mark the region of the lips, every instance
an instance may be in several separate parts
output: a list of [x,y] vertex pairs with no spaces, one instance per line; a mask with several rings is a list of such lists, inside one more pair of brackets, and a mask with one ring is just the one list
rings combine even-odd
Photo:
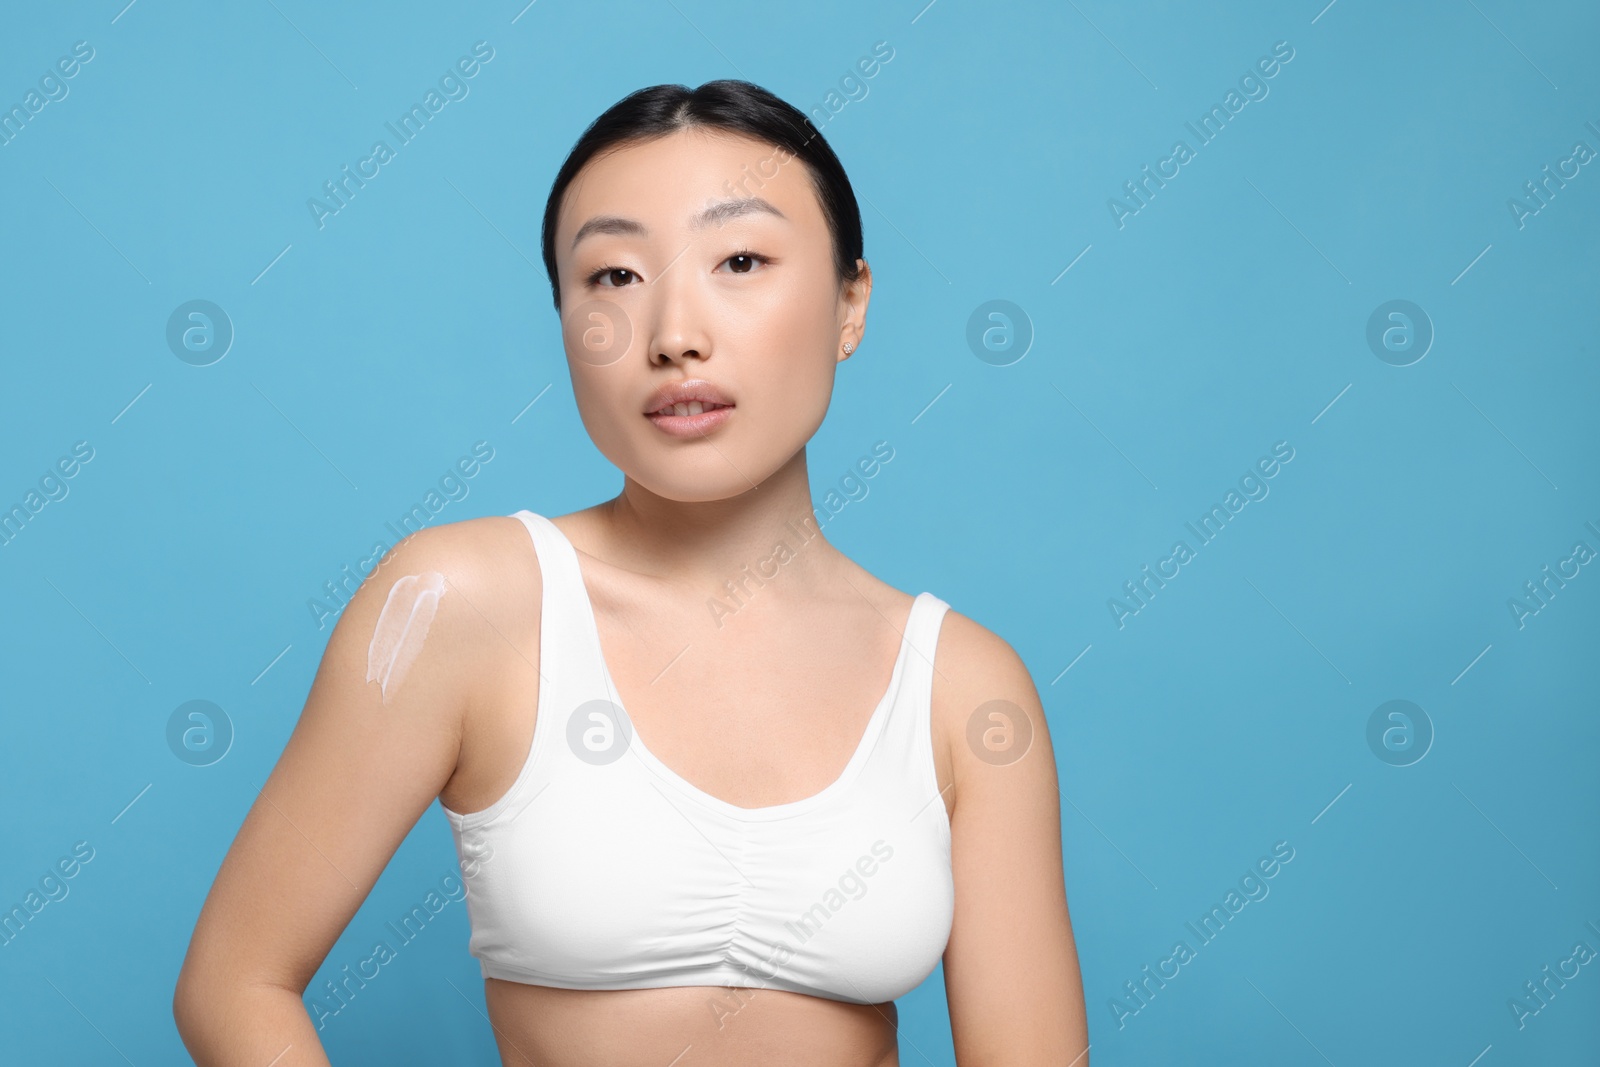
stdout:
[[732,398],[712,383],[702,379],[690,379],[667,383],[654,391],[644,405],[644,414],[655,427],[670,436],[687,439],[703,438],[730,418],[735,406]]
[[[687,439],[703,438],[730,419],[735,408],[731,406],[720,406],[707,409],[699,413],[682,415],[650,413],[646,416],[655,427],[670,436]],[[679,406],[670,411],[682,410]],[[700,405],[691,403],[692,408]]]
[[667,383],[655,390],[643,404],[643,413],[649,416],[685,417],[734,406],[733,400],[715,384],[703,379],[688,379]]

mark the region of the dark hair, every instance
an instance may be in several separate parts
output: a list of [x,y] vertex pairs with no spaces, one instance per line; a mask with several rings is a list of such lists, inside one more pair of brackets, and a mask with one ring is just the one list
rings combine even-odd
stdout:
[[559,170],[547,200],[542,229],[543,260],[551,283],[554,305],[560,310],[560,291],[554,252],[554,235],[561,198],[577,173],[596,155],[611,148],[664,136],[683,129],[710,128],[745,135],[784,149],[805,164],[833,237],[835,270],[841,285],[859,278],[858,259],[862,257],[863,241],[859,208],[847,175],[832,149],[805,114],[760,86],[738,79],[711,80],[692,90],[681,84],[661,84],[637,90],[610,107],[585,129]]

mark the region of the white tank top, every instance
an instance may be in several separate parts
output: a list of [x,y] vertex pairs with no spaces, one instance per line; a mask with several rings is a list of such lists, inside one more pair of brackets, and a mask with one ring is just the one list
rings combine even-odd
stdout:
[[705,793],[659,761],[633,731],[601,651],[597,626],[574,546],[549,519],[526,510],[515,513],[530,533],[542,574],[538,700],[532,742],[524,766],[508,791],[486,809],[463,815],[447,809],[467,891],[471,954],[479,959],[483,976],[560,988],[599,990],[693,986],[765,987],[862,1004],[888,1002],[913,990],[931,973],[948,944],[954,900],[949,821],[937,784],[931,737],[931,683],[936,640],[948,604],[926,591],[915,598],[889,683],[843,773],[819,793],[791,803],[745,809]]

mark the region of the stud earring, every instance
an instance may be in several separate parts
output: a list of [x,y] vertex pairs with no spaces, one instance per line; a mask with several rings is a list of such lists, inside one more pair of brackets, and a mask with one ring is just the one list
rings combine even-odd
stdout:
[[843,348],[844,354],[848,356],[853,352],[855,346],[853,342],[845,342]]

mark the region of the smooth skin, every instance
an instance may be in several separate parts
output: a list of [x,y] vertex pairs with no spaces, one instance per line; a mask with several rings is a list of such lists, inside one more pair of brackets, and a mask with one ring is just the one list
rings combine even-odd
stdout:
[[[566,193],[555,238],[568,364],[581,419],[600,451],[626,475],[617,498],[552,520],[576,547],[607,659],[636,731],[663,761],[703,791],[744,808],[787,803],[818,793],[841,774],[887,681],[913,598],[873,577],[818,535],[730,617],[715,617],[711,602],[732,606],[723,584],[813,516],[805,446],[825,416],[845,342],[861,345],[872,275],[840,288],[833,270],[831,237],[805,166],[791,158],[768,180],[737,187],[774,149],[725,131],[685,130],[592,159]],[[243,823],[204,904],[176,987],[173,1013],[197,1064],[290,1067],[328,1063],[301,995],[407,833],[435,799],[463,814],[486,808],[513,784],[529,750],[539,687],[540,568],[527,533],[515,518],[492,516],[428,528],[392,548],[339,616],[294,732]],[[1082,987],[1064,887],[1057,769],[1042,706],[1027,668],[1005,640],[950,609],[935,649],[932,726],[937,778],[950,820],[956,907],[943,970],[958,1067],[1086,1067],[1088,1039]],[[503,1062],[551,1067],[899,1066],[896,1005],[857,1005],[778,990],[710,987],[581,992],[487,978],[484,997]],[[432,570],[448,582],[421,652],[387,706],[365,676],[372,629],[395,581]],[[670,438],[643,417],[646,397],[665,380],[710,379],[735,401],[731,419],[701,439]],[[1011,763],[981,759],[966,740],[972,714],[993,699],[1011,701],[1032,723],[1032,744]],[[603,361],[584,350],[585,302],[606,299],[627,319],[630,343]],[[746,210],[693,229],[690,219],[731,195],[762,197],[782,215]],[[605,227],[572,246],[580,225],[603,215],[640,224]],[[439,978],[441,1010],[461,1011],[458,992]],[[359,992],[344,1011],[363,1011]]]

